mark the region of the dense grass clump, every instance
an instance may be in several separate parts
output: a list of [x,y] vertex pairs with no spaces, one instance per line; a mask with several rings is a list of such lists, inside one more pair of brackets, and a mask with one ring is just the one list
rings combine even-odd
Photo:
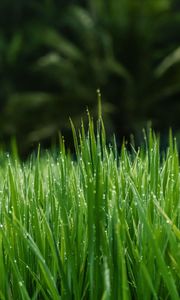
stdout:
[[93,300],[106,299],[147,299],[169,299],[178,300],[180,296],[180,181],[179,158],[176,144],[170,136],[169,146],[164,153],[160,153],[159,146],[159,140],[151,131],[143,146],[137,150],[127,151],[124,144],[119,152],[115,142],[110,147],[106,145],[105,131],[100,121],[97,126],[97,132],[93,127],[93,123],[90,119],[87,135],[83,127],[78,135],[73,131],[76,154],[75,160],[66,150],[62,140],[59,154],[55,156],[49,152],[42,156],[39,152],[36,158],[32,156],[27,163],[21,163],[17,159],[1,155],[0,182],[0,299],[4,300],[13,299],[68,299],[89,299]]

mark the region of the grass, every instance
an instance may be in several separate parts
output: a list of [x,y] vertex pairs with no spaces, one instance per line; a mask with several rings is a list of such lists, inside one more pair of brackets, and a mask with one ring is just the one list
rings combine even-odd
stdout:
[[58,300],[63,299],[87,299],[96,300],[121,299],[125,300],[132,299],[169,299],[178,300],[180,296],[180,182],[179,157],[176,143],[170,134],[168,149],[163,153],[159,151],[160,145],[159,138],[150,131],[143,145],[137,151],[132,147],[131,151],[127,150],[125,144],[122,145],[121,151],[117,151],[116,142],[112,145],[107,146],[105,132],[102,122],[98,122],[96,131],[89,117],[89,128],[86,134],[83,125],[78,135],[72,125],[76,155],[74,160],[66,150],[62,138],[59,153],[55,156],[50,152],[43,154],[38,151],[37,157],[33,156],[25,163],[20,162],[16,154],[9,157],[1,152],[0,186],[0,299],[4,300],[15,299],[48,299]]

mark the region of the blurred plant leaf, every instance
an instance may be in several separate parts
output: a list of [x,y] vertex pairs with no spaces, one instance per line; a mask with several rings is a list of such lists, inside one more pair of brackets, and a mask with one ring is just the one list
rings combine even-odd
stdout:
[[[178,64],[180,64],[180,51],[180,47],[179,47],[176,49],[166,57],[163,60],[157,68],[156,67],[155,73],[157,77],[161,77],[162,76],[171,68],[175,65]],[[178,66],[180,69],[180,65]]]
[[9,44],[8,43],[7,54],[7,59],[8,63],[12,64],[15,63],[16,63],[18,56],[21,53],[23,45],[22,34],[19,32],[17,32],[12,38]]
[[47,105],[47,103],[54,101],[55,98],[52,97],[52,94],[48,94],[43,92],[34,92],[30,91],[25,93],[20,93],[12,94],[9,99],[7,104],[7,108],[8,112],[13,112],[17,107],[19,108],[19,112],[22,111],[27,111],[30,109],[36,109],[41,106],[43,105]]

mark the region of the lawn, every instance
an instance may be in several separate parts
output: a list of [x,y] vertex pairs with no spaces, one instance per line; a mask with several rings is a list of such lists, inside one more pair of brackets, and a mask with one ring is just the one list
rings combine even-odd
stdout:
[[145,300],[156,299],[166,299],[179,300],[180,296],[180,179],[179,156],[175,139],[170,134],[168,147],[161,152],[159,138],[150,130],[144,137],[144,143],[139,147],[126,147],[125,143],[118,150],[115,139],[110,145],[106,141],[106,136],[102,121],[98,121],[96,126],[89,116],[89,127],[86,132],[83,125],[78,133],[72,128],[76,155],[71,155],[66,149],[63,139],[61,139],[59,150],[55,153],[50,151],[44,152],[39,149],[37,155],[33,155],[25,162],[21,162],[15,153],[9,156],[2,152],[0,158],[0,300],[38,299],[57,300],[63,299],[118,300],[139,299]]

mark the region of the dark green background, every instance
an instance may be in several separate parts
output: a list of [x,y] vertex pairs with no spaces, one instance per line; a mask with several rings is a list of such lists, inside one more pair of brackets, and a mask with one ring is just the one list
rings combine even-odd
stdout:
[[100,88],[102,95],[104,118],[109,135],[114,131],[120,136],[128,136],[131,132],[137,134],[150,120],[153,127],[163,133],[171,126],[178,134],[180,126],[180,0],[111,0],[67,1],[47,0],[0,0],[0,135],[1,143],[7,144],[12,136],[16,136],[21,154],[27,154],[40,141],[46,146],[56,139],[59,130],[63,131],[69,141],[69,115],[77,126],[88,107],[92,115],[96,117],[97,109],[97,102],[96,89]]

